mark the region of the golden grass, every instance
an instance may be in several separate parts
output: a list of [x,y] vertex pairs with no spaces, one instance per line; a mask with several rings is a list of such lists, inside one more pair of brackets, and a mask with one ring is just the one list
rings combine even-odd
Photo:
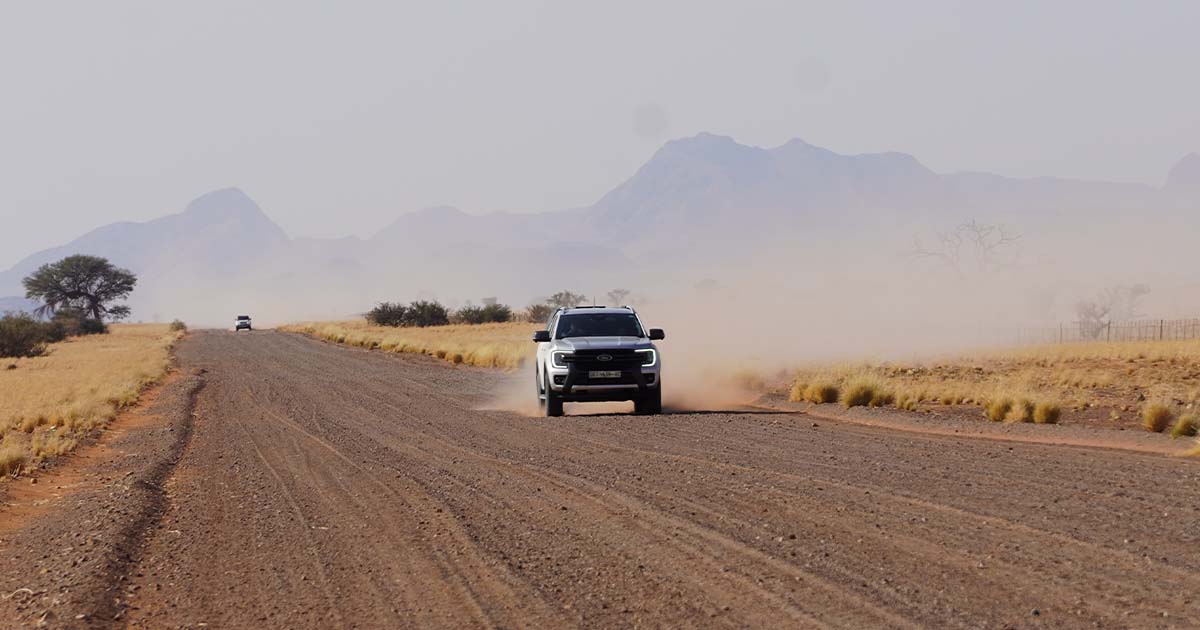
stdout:
[[869,406],[876,407],[891,404],[895,401],[895,396],[886,390],[885,386],[876,380],[860,376],[849,381],[846,385],[842,398],[843,405],[848,408],[858,406]]
[[461,324],[420,328],[373,326],[362,320],[311,322],[282,326],[282,330],[301,333],[325,340],[347,345],[386,351],[424,354],[458,364],[509,369],[518,368],[534,358],[537,346],[531,340],[531,334],[537,328],[536,324],[516,322],[472,325]]
[[1179,418],[1172,428],[1170,434],[1172,438],[1187,437],[1196,436],[1200,425],[1195,414],[1188,413],[1181,416]]
[[798,382],[793,387],[791,399],[794,401],[805,401],[816,404],[824,404],[837,402],[840,393],[838,387],[832,383],[822,382],[817,382],[806,384],[802,384]]
[[1033,415],[1033,421],[1038,424],[1057,424],[1061,415],[1061,410],[1060,406],[1054,403],[1042,402],[1036,405]]
[[1013,401],[1009,398],[1005,397],[1001,397],[996,399],[989,401],[985,407],[985,414],[988,419],[995,422],[1005,421],[1013,407]]
[[1162,403],[1150,403],[1145,406],[1142,413],[1143,425],[1146,430],[1157,433],[1163,432],[1171,423],[1174,419],[1174,415],[1170,407]]
[[167,371],[171,347],[182,333],[171,333],[166,325],[112,325],[110,334],[78,337],[51,345],[46,356],[0,361],[0,473],[12,474],[23,465],[68,452],[87,434],[111,421],[121,409],[136,402],[143,388],[161,379]]
[[1005,418],[1005,422],[1016,423],[1029,423],[1033,422],[1034,418],[1035,403],[1028,399],[1024,398],[1020,398],[1015,401],[1008,412]]
[[1063,344],[987,350],[968,354],[910,361],[815,364],[796,370],[794,383],[805,385],[820,380],[846,392],[847,385],[858,379],[873,380],[882,391],[894,394],[897,409],[936,411],[937,406],[979,405],[987,418],[996,421],[1039,423],[1038,407],[1043,405],[1042,424],[1056,424],[1068,410],[1090,421],[1131,425],[1137,424],[1144,399],[1163,401],[1174,413],[1200,405],[1200,340]]

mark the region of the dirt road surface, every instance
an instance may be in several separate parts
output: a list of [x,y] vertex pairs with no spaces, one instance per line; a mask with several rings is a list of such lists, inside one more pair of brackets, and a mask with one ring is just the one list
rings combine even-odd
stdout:
[[93,487],[67,493],[47,508],[0,533],[0,627],[268,628],[831,627],[1195,627],[1200,623],[1200,467],[1195,461],[1121,450],[1018,443],[901,431],[812,418],[801,413],[723,412],[533,418],[482,408],[518,376],[429,360],[344,348],[286,333],[194,333],[177,348],[183,378],[163,391],[153,409],[159,423],[123,437]]

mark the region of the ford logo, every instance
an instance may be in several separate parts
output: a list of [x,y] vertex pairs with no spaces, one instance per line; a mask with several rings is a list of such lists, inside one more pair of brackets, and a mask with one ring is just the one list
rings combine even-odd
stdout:
[[596,357],[596,360],[604,362],[611,361],[613,357],[611,355],[607,354],[601,354]]

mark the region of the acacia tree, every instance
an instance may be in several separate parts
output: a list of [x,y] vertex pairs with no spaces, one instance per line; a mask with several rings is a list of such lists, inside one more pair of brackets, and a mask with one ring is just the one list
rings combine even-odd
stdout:
[[568,290],[564,290],[556,293],[546,299],[546,303],[555,307],[572,307],[577,306],[585,301],[586,296],[582,294],[574,293]]
[[607,296],[612,306],[620,306],[624,304],[631,293],[628,289],[618,288],[608,291]]
[[1147,284],[1136,284],[1131,286],[1121,285],[1107,287],[1100,292],[1095,301],[1082,301],[1076,304],[1075,310],[1081,334],[1084,338],[1097,339],[1114,321],[1129,320],[1139,317],[1138,306],[1139,300],[1151,291]]
[[1008,248],[1019,239],[1019,235],[1013,234],[1003,225],[984,224],[973,219],[955,227],[952,231],[938,233],[935,246],[926,247],[919,239],[914,242],[913,253],[916,257],[936,260],[957,273],[962,274],[969,272],[990,272],[1007,265]]
[[27,298],[39,300],[43,303],[36,311],[39,316],[52,315],[62,310],[71,310],[80,312],[96,321],[102,321],[106,318],[112,321],[123,319],[130,314],[129,306],[112,304],[126,298],[132,291],[138,279],[131,271],[116,267],[104,258],[85,255],[73,255],[56,262],[43,265],[23,281]]

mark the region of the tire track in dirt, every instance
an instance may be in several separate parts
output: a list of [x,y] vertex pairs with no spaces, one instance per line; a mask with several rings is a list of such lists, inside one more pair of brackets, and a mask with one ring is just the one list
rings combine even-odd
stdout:
[[965,439],[863,426],[791,414],[704,412],[645,417],[603,415],[546,419],[478,408],[497,392],[526,377],[315,342],[295,335],[197,332],[178,348],[183,365],[208,369],[193,434],[166,487],[167,509],[127,568],[129,626],[299,628],[352,627],[867,627],[1192,626],[1199,623],[1200,560],[1193,554],[1200,531],[1200,468],[1196,462],[1112,450]]

